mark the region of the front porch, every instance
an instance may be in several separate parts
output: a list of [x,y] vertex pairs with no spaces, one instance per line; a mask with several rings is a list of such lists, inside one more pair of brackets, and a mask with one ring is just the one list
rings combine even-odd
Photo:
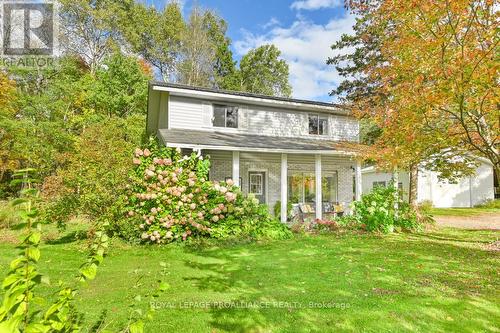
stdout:
[[204,150],[203,154],[209,155],[212,162],[210,173],[210,179],[216,181],[223,181],[230,178],[239,185],[245,194],[253,193],[262,203],[267,204],[272,212],[277,202],[281,203],[280,217],[283,223],[287,221],[289,203],[299,205],[302,213],[312,215],[321,220],[324,214],[333,213],[340,206],[347,210],[351,202],[362,194],[358,186],[361,182],[359,171],[357,178],[355,170],[360,170],[360,167],[352,157],[324,153],[320,154],[306,153],[258,153],[243,151]]
[[[231,179],[239,186],[245,194],[253,193],[262,203],[267,205],[272,213],[276,204],[281,202],[280,218],[283,223],[288,221],[288,203],[299,205],[303,212],[320,219],[342,207],[348,213],[350,203],[361,197],[361,167],[354,152],[343,151],[333,148],[335,143],[316,139],[299,139],[268,137],[260,137],[254,142],[246,141],[243,135],[222,133],[191,133],[180,135],[177,131],[175,137],[170,137],[167,132],[160,132],[165,144],[170,147],[199,151],[205,156],[209,156],[212,163],[209,176],[211,181],[223,181]],[[239,140],[220,140],[236,135]]]

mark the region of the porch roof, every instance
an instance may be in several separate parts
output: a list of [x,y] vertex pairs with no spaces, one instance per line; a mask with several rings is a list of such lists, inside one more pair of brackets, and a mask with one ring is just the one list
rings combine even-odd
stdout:
[[167,147],[175,147],[197,149],[208,149],[217,150],[240,151],[277,152],[290,153],[296,153],[333,154],[354,156],[357,152],[355,147],[356,143],[331,140],[299,138],[295,137],[283,137],[256,135],[231,132],[221,132],[179,129],[160,129],[158,132],[161,139]]

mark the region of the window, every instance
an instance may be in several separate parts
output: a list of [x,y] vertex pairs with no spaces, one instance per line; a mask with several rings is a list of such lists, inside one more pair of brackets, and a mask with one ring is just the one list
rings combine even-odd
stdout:
[[373,189],[377,188],[378,187],[386,187],[386,182],[384,181],[377,181],[373,182]]
[[[294,172],[288,178],[288,198],[291,203],[307,203],[314,202],[316,197],[315,192],[315,175],[311,173]],[[336,172],[326,174],[322,178],[322,202],[338,202],[338,177]]]
[[327,135],[328,133],[328,118],[326,117],[321,116],[317,115],[309,115],[309,134],[316,135]]
[[233,106],[221,105],[214,105],[213,110],[214,110],[213,115],[213,126],[215,127],[238,128],[238,107]]
[[262,195],[263,193],[263,175],[261,174],[250,174],[250,179],[249,183],[250,187],[250,191],[249,192],[254,194],[257,195]]

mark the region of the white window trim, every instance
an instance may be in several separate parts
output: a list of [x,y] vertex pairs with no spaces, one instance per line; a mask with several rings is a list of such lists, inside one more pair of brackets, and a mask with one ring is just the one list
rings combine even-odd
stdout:
[[[240,120],[240,113],[242,108],[241,105],[230,104],[226,103],[211,103],[212,111],[211,127],[214,129],[224,129],[224,131],[239,131],[241,127]],[[217,106],[232,107],[236,107],[237,109],[237,127],[227,127],[227,111],[226,109],[225,120],[225,126],[223,127],[218,126],[214,126],[215,114],[215,107]]]
[[[328,115],[323,115],[320,113],[308,113],[307,116],[307,132],[308,136],[321,137],[328,137],[330,136],[329,131],[330,133],[330,116]],[[309,118],[312,116],[317,116],[318,118],[318,134],[311,134],[309,130]],[[326,133],[322,134],[319,134],[319,121],[321,118],[326,119],[327,123],[326,124]]]
[[[262,174],[263,173],[254,173],[249,175],[249,192],[256,195],[263,195],[263,191],[264,183],[263,185],[264,178]],[[258,192],[250,192],[250,189],[251,191],[253,185],[259,185],[260,189],[260,191]],[[255,178],[253,177],[261,179],[257,182],[256,183],[252,181],[252,178]]]
[[260,172],[264,173],[265,187],[265,204],[268,205],[269,203],[269,173],[268,169],[257,169],[249,168],[246,175],[248,178],[246,183],[248,187],[247,189],[247,193],[250,193],[250,181],[249,179],[250,173],[255,172]]

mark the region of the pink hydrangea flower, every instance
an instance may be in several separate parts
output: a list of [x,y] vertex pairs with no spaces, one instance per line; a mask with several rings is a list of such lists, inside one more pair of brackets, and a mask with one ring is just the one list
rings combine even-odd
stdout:
[[142,164],[141,163],[141,160],[137,158],[133,158],[133,164],[138,165]]
[[151,155],[151,151],[150,153],[149,149],[146,148],[143,152],[144,156],[147,157]]
[[229,186],[233,186],[234,185],[234,181],[232,179],[228,179],[226,182],[227,185]]
[[231,192],[227,192],[225,196],[225,198],[228,202],[232,202],[235,201],[236,197],[236,194]]
[[138,157],[143,155],[143,151],[141,149],[137,148],[136,148],[134,153],[136,157]]

